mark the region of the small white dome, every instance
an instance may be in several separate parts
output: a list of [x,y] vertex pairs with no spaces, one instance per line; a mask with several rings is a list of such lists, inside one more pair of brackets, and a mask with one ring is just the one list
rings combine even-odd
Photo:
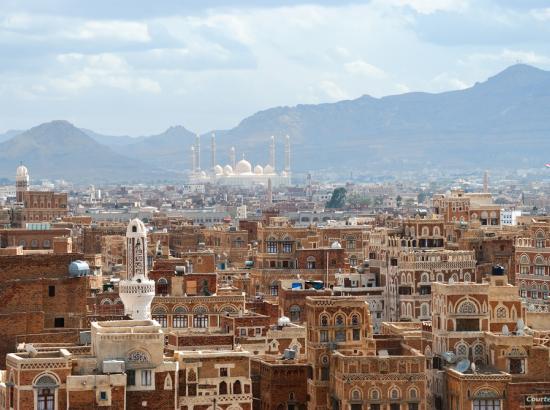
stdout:
[[136,218],[129,222],[127,229],[127,232],[126,237],[146,236],[146,229],[144,224],[140,219]]
[[226,165],[223,170],[224,174],[227,175],[231,175],[233,174],[233,170],[231,166],[230,165]]
[[28,177],[28,168],[23,165],[21,165],[17,167],[16,173],[16,177]]
[[291,321],[288,317],[284,316],[283,316],[279,318],[277,324],[278,322],[278,326],[282,327],[290,325]]
[[263,170],[264,171],[262,166],[260,165],[256,165],[254,168],[254,173],[257,174],[263,174]]
[[223,169],[220,165],[216,165],[214,168],[214,173],[217,175],[219,175],[223,174]]
[[341,249],[342,247],[340,243],[338,241],[334,241],[331,246],[332,249]]
[[237,163],[236,168],[236,173],[238,174],[242,174],[251,173],[252,171],[252,167],[250,163],[244,159],[243,159]]
[[200,174],[201,177],[206,177],[207,175],[205,171],[201,171]]
[[274,168],[270,165],[269,164],[264,167],[264,174],[274,174],[275,172]]

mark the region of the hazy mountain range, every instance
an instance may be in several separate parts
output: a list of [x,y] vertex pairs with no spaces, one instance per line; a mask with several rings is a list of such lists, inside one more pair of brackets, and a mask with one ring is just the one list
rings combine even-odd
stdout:
[[[227,163],[229,147],[235,145],[239,159],[243,152],[251,162],[265,164],[268,159],[268,139],[272,134],[277,137],[278,164],[282,164],[283,135],[291,135],[293,170],[300,171],[337,167],[354,169],[408,169],[450,167],[519,168],[540,166],[550,159],[550,72],[519,63],[484,81],[466,89],[435,94],[416,92],[378,98],[365,95],[358,99],[317,105],[300,105],[293,107],[277,107],[259,112],[243,120],[231,130],[215,130],[217,142],[217,163]],[[0,177],[12,177],[20,160],[28,165],[34,178],[60,178],[95,181],[152,180],[180,178],[183,172],[190,168],[190,148],[194,141],[194,133],[181,126],[172,127],[159,135],[135,137],[102,135],[89,130],[79,129],[65,121],[53,121],[25,131],[11,131],[0,136]],[[210,169],[210,132],[202,137],[202,169]]]

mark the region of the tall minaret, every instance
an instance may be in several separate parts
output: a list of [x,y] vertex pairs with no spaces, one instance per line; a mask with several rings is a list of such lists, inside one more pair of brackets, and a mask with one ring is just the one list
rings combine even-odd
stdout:
[[214,169],[216,165],[216,146],[215,135],[213,132],[211,135],[211,170],[214,174]]
[[270,148],[269,153],[270,155],[269,164],[275,171],[275,137],[273,136],[271,136],[270,144]]
[[16,201],[19,203],[23,203],[23,193],[29,190],[29,175],[28,170],[22,163],[17,167],[16,174]]
[[271,178],[268,179],[267,192],[267,203],[270,205],[274,204],[273,203],[273,197],[272,186],[272,182]]
[[289,135],[286,135],[285,140],[285,160],[284,171],[288,174],[290,174],[291,168],[290,161],[291,163],[290,156],[290,139]]
[[484,174],[483,183],[483,192],[485,193],[489,193],[489,186],[488,188],[489,181],[489,177],[487,169]]
[[196,136],[195,152],[196,150],[196,167],[197,171],[200,171],[201,169],[201,155],[200,140],[200,136],[198,133]]
[[119,295],[125,307],[125,314],[130,316],[134,320],[151,320],[151,314],[150,307],[155,294],[155,281],[148,279],[147,254],[147,234],[145,226],[142,221],[136,218],[130,221],[128,225],[126,234],[127,244],[127,270],[126,279],[120,281],[119,286]]
[[192,165],[192,174],[195,174],[196,172],[196,157],[195,146],[191,146]]
[[311,173],[308,173],[307,176],[306,195],[307,199],[310,200],[312,199],[312,178]]
[[234,145],[233,147],[231,147],[229,155],[230,164],[234,171],[235,171],[236,165],[236,153]]

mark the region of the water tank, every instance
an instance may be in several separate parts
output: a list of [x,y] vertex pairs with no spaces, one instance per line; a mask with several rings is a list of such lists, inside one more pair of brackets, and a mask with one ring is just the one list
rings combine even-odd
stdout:
[[504,267],[500,265],[494,265],[492,268],[492,275],[499,276],[503,276],[504,274]]
[[283,316],[278,319],[278,326],[282,327],[287,326],[289,326],[291,322],[289,318],[285,316]]
[[125,362],[122,360],[104,360],[103,363],[103,373],[107,374],[111,374],[124,373],[125,369]]
[[78,260],[74,261],[69,264],[69,273],[70,277],[77,277],[86,276],[90,274],[90,269],[88,263],[84,261]]

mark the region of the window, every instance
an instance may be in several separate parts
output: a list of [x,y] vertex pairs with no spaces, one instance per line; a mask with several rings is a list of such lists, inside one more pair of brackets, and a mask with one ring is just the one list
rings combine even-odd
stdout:
[[278,296],[278,285],[276,284],[272,284],[270,287],[270,292],[271,296]]
[[456,319],[456,331],[479,331],[479,320],[477,319]]
[[545,244],[544,232],[540,231],[536,233],[536,247],[539,248],[544,248]]
[[330,371],[329,367],[322,367],[321,370],[321,380],[324,381],[329,381]]
[[539,275],[540,276],[544,275],[545,268],[544,266],[544,262],[543,258],[539,256],[539,257],[536,258],[535,263],[535,275]]
[[184,315],[185,311],[182,307],[177,307],[175,313],[176,313],[173,317],[173,327],[176,328],[184,328],[188,327],[188,319],[187,315]]
[[344,330],[339,330],[335,332],[335,340],[338,342],[342,342],[346,341],[346,334]]
[[219,386],[219,394],[222,395],[228,394],[228,392],[227,383],[224,381],[222,381]]
[[284,242],[283,245],[283,253],[291,253],[292,251],[292,242]]
[[321,319],[321,326],[325,327],[328,326],[328,320],[327,316],[322,316]]
[[240,336],[247,336],[247,329],[245,328],[240,328]]
[[167,326],[167,319],[166,310],[161,307],[158,307],[153,310],[152,315],[152,319],[158,321],[160,325],[164,328],[168,327]]
[[408,410],[418,410],[419,406],[418,408],[418,403],[408,403]]
[[308,257],[307,260],[307,269],[315,269],[316,267],[316,261],[314,257]]
[[391,403],[390,406],[390,410],[401,410],[401,407],[399,403]]
[[207,328],[208,326],[208,316],[206,315],[200,314],[202,315],[194,315],[193,318],[193,327],[196,328]]
[[356,248],[356,243],[355,239],[348,239],[347,242],[347,246],[346,244],[347,249],[348,249],[352,250]]
[[152,384],[152,371],[150,370],[141,370],[141,385],[144,386],[151,386]]
[[328,342],[329,340],[328,335],[328,331],[326,330],[321,330],[320,333],[320,342]]
[[277,242],[273,241],[268,241],[266,245],[267,245],[267,253],[269,253],[273,254],[277,253]]
[[59,328],[63,328],[64,326],[64,318],[62,317],[58,317],[54,319],[54,327]]
[[100,400],[104,401],[108,400],[108,396],[106,391],[101,391],[100,394]]
[[353,315],[351,321],[352,326],[358,326],[359,324],[359,319],[357,315]]
[[301,310],[299,306],[298,305],[294,305],[290,307],[290,318],[292,322],[299,322],[300,320],[301,314]]
[[502,306],[498,308],[496,312],[496,317],[500,319],[502,319],[507,317],[507,312],[505,307]]
[[523,359],[514,358],[510,358],[509,361],[509,370],[510,374],[525,374],[524,361]]
[[501,403],[499,399],[476,399],[473,403],[473,410],[500,410],[501,408]]
[[344,324],[344,320],[343,316],[339,315],[337,316],[336,317],[336,321],[335,319],[336,326],[343,326]]
[[55,297],[55,287],[54,285],[50,285],[49,287],[48,285],[48,296],[51,297]]
[[126,375],[127,373],[127,385],[130,386],[135,386],[135,370],[127,370]]
[[467,314],[473,314],[477,313],[477,309],[474,303],[469,301],[465,301],[459,306],[458,311],[458,313]]
[[360,329],[353,329],[352,333],[353,337],[353,340],[356,341],[360,340]]
[[168,295],[168,281],[164,278],[160,278],[157,283],[157,294],[162,295]]
[[228,368],[223,367],[219,369],[220,371],[220,377],[228,377]]

